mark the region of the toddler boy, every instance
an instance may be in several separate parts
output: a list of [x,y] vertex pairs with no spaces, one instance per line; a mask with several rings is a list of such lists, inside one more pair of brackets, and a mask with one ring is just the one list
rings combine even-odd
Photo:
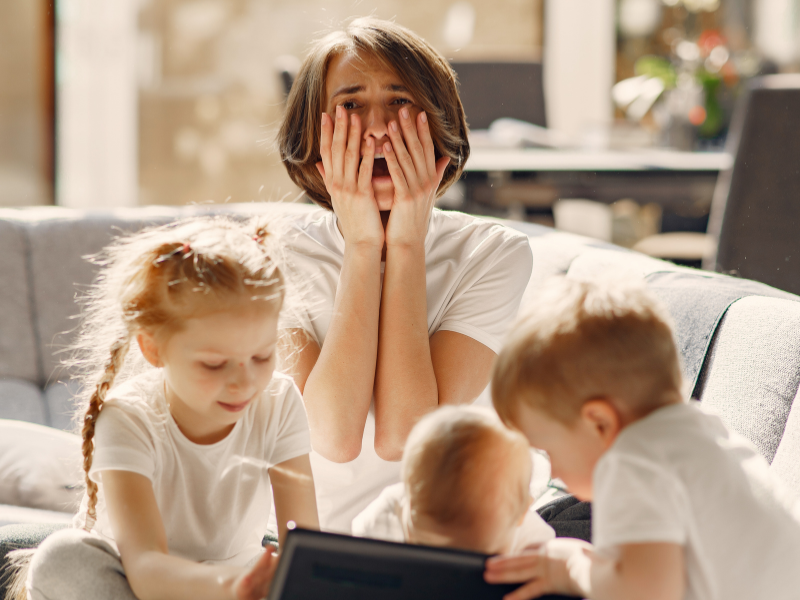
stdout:
[[420,420],[409,435],[403,454],[402,482],[386,488],[353,522],[353,534],[357,536],[428,545],[452,547],[489,554],[512,554],[554,538],[554,532],[531,507],[532,499],[529,491],[532,471],[530,450],[524,436],[505,427],[491,410],[474,407],[442,407]]
[[666,313],[644,288],[581,283],[563,279],[552,284],[517,323],[493,370],[493,403],[503,421],[522,430],[532,446],[545,450],[550,455],[553,477],[559,477],[578,499],[593,501],[593,549],[582,541],[559,539],[544,545],[538,553],[489,559],[485,575],[488,582],[527,582],[508,597],[521,600],[552,591],[601,599],[788,599],[800,597],[800,525],[793,515],[793,506],[769,475],[767,463],[743,437],[728,431],[719,419],[684,401],[679,360]]

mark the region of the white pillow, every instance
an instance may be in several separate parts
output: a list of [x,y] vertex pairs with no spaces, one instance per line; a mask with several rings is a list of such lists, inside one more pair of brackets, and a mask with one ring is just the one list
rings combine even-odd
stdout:
[[81,440],[79,436],[46,426],[13,420],[0,419],[0,504],[5,504],[65,512],[76,512],[83,494]]

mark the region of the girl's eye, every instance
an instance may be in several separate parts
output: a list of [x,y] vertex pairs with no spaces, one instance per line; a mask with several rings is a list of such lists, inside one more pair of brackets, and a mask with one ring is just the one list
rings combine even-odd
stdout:
[[201,363],[204,369],[211,370],[211,371],[218,370],[225,366],[225,365],[224,361],[223,363],[217,363],[213,364],[205,363]]
[[254,356],[253,358],[254,362],[259,363],[264,363],[268,362],[272,359],[272,355],[271,355],[264,357]]

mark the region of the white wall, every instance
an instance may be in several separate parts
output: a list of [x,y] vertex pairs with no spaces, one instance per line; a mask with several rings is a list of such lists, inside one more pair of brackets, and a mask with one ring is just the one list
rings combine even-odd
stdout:
[[131,206],[136,204],[138,183],[137,162],[138,142],[136,71],[136,30],[137,0],[59,0],[57,76],[57,155],[56,200],[59,205],[74,207],[111,206]]
[[548,126],[579,137],[589,130],[609,126],[613,118],[611,94],[615,73],[615,0],[546,0],[544,23],[544,48],[543,59],[546,105]]

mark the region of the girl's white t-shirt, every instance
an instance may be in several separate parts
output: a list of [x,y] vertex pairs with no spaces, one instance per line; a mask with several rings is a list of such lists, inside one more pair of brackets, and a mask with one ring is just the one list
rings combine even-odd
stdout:
[[[461,213],[434,209],[425,240],[426,268],[427,320],[429,337],[441,330],[453,331],[471,337],[497,353],[510,322],[514,319],[532,270],[532,256],[527,236],[498,223]],[[322,347],[331,323],[335,296],[343,263],[345,244],[334,213],[321,209],[297,219],[283,238],[288,253],[287,263],[303,293],[305,310],[292,313],[285,311],[282,327],[303,329]],[[378,496],[383,488],[399,481],[400,463],[381,460],[374,450],[374,403],[366,421],[360,456],[349,463],[335,463],[312,451],[311,456],[321,528],[350,534],[352,519]]]
[[[290,377],[277,372],[259,400],[248,407],[229,435],[217,443],[206,445],[193,443],[183,435],[169,411],[164,394],[164,381],[161,369],[153,369],[126,382],[110,391],[96,424],[94,458],[90,476],[99,486],[96,533],[115,546],[102,491],[102,471],[117,470],[135,472],[150,479],[166,533],[169,554],[201,562],[246,566],[262,553],[262,539],[267,530],[272,498],[268,468],[310,452],[310,438],[306,414],[299,391]],[[85,521],[88,497],[84,498],[74,525],[82,527]]]

